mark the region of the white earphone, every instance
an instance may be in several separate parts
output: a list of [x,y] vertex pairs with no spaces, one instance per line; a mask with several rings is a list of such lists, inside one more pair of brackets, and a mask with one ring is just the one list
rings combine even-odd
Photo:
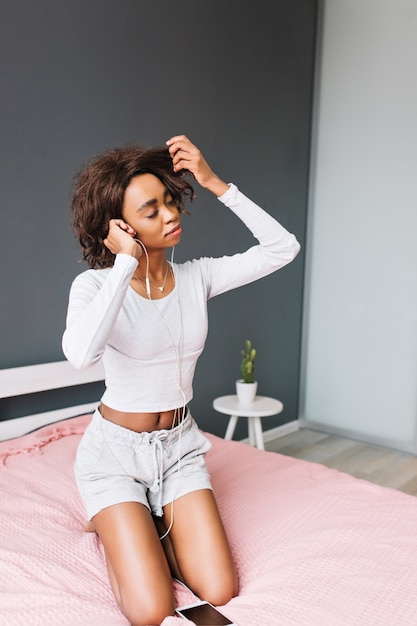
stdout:
[[[177,291],[176,294],[181,326],[180,337],[176,343],[172,330],[167,322],[152,299],[151,295],[149,275],[149,256],[146,247],[140,239],[134,237],[134,239],[142,248],[146,257],[146,271],[145,280],[146,290],[149,300],[153,303],[155,310],[161,321],[166,328],[170,337],[171,343],[175,353],[176,361],[176,375],[178,388],[182,401],[183,410],[179,426],[178,455],[178,474],[180,474],[182,468],[180,452],[181,448],[181,441],[184,418],[186,411],[186,401],[185,394],[181,386],[181,366],[182,356],[181,343],[183,339],[182,317],[181,307]],[[162,541],[170,532],[174,522],[174,510],[175,494],[174,492],[171,503],[171,518],[168,527],[163,535],[159,537]],[[173,263],[175,247],[172,247],[171,258],[171,267],[175,278],[175,272],[173,268]]]
[[138,238],[134,238],[134,242],[135,241],[140,244],[145,253],[146,257],[146,274],[145,279],[146,291],[148,295],[149,298],[151,298],[151,294],[149,276],[149,258],[145,245]]

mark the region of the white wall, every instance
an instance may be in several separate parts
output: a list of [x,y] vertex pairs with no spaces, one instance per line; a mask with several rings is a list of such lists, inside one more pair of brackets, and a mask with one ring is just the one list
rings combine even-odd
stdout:
[[417,410],[417,0],[329,0],[324,2],[320,56],[318,63],[307,252],[307,273],[303,341],[303,370],[301,392],[301,418],[307,424],[416,452]]

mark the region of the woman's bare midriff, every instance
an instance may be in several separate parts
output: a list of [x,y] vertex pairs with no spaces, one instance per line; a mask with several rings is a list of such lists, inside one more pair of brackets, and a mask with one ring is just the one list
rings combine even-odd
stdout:
[[170,429],[179,424],[184,416],[186,411],[183,407],[167,411],[163,411],[159,413],[131,413],[114,410],[101,402],[99,410],[103,418],[130,430],[137,432],[150,432],[157,430]]

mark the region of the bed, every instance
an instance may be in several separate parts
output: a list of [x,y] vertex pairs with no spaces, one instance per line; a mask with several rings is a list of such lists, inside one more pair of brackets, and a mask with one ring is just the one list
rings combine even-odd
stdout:
[[[417,626],[417,498],[369,483],[320,465],[253,448],[242,442],[231,441],[206,433],[214,445],[207,458],[214,489],[238,569],[240,594],[220,610],[240,626],[367,626]],[[78,443],[90,419],[93,406],[83,405],[1,423],[0,462],[0,624],[7,626],[124,626],[128,624],[114,600],[108,580],[103,551],[97,536],[86,532],[84,511],[73,478],[72,467]],[[0,371],[0,398],[60,385],[100,380],[101,370],[74,373],[68,363],[53,364],[54,376],[46,376],[46,365]],[[195,601],[194,595],[173,580],[178,605]],[[179,626],[186,623],[180,617],[166,617],[162,626]]]

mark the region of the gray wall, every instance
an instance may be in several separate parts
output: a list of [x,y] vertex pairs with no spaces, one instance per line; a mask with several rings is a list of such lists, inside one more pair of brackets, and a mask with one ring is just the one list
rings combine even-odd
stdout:
[[300,414],[307,426],[417,454],[417,257],[416,234],[417,230],[416,175],[417,153],[417,36],[417,3],[406,0],[329,0],[321,3],[322,14],[316,89],[309,212],[308,268],[305,292],[303,357],[304,373],[301,388]]
[[[61,345],[69,288],[74,276],[87,267],[78,261],[81,255],[70,227],[68,204],[73,176],[88,158],[104,149],[129,142],[160,144],[173,134],[185,133],[200,147],[215,170],[276,216],[303,243],[305,234],[316,2],[312,0],[275,1],[211,0],[146,1],[138,0],[0,0],[0,56],[1,210],[0,249],[3,270],[0,274],[0,368],[63,360]],[[258,349],[257,372],[260,394],[278,396],[285,404],[283,415],[268,419],[268,428],[297,418],[297,404],[303,280],[303,252],[294,263],[270,277],[217,298],[210,303],[210,334],[196,373],[192,411],[203,428],[223,435],[226,420],[210,407],[215,396],[234,392],[234,382],[239,376],[240,350],[247,336]],[[176,252],[176,262],[194,256],[232,253],[254,243],[247,230],[212,197],[199,189],[185,226],[183,239]],[[15,415],[17,402],[9,399],[0,408],[2,419]],[[37,410],[47,402],[46,395],[26,399]]]

